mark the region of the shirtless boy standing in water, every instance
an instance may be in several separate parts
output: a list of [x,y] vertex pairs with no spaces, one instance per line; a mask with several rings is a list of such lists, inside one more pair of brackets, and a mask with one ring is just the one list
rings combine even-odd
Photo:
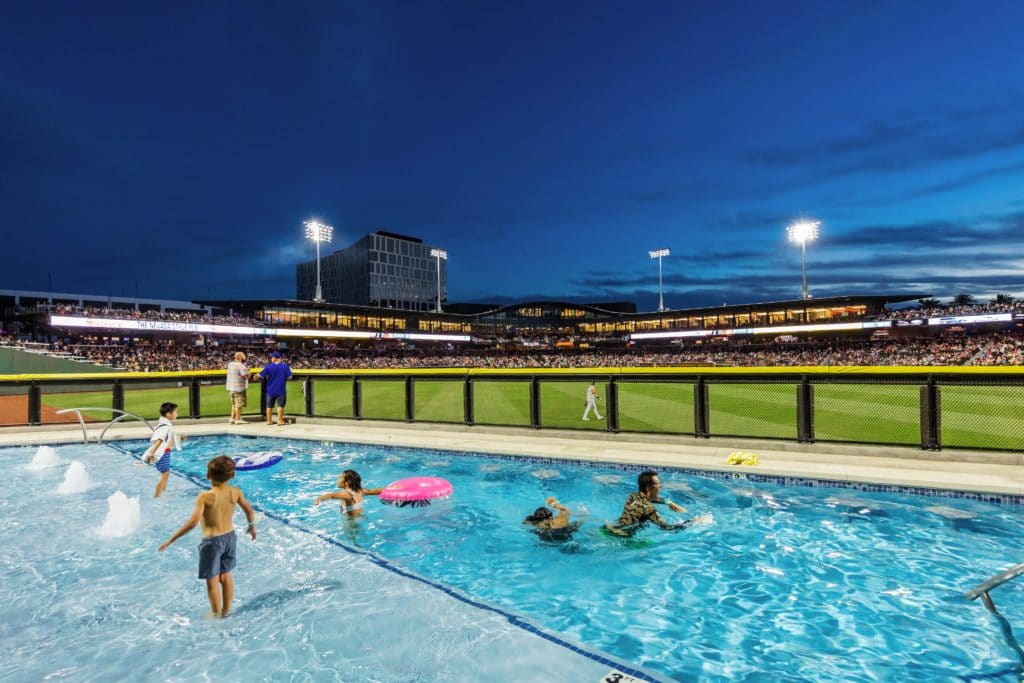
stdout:
[[212,485],[211,489],[198,494],[192,516],[170,539],[160,546],[159,551],[163,551],[178,539],[192,530],[197,524],[201,524],[204,537],[199,546],[199,579],[205,579],[212,617],[226,617],[230,611],[234,590],[234,585],[231,572],[236,562],[236,539],[232,519],[236,504],[242,507],[248,521],[247,531],[255,541],[256,537],[254,512],[240,488],[226,485],[235,474],[235,464],[229,457],[222,455],[209,461],[207,475]]

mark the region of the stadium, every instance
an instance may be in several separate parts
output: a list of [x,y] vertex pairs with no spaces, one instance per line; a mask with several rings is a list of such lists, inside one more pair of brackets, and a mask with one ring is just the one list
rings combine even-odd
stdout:
[[[298,415],[559,428],[826,441],[1018,450],[1022,431],[1013,408],[1018,387],[970,383],[995,376],[981,368],[1018,366],[1024,308],[1007,295],[987,304],[966,303],[925,309],[916,302],[932,298],[913,294],[838,297],[647,313],[626,302],[592,305],[544,301],[502,306],[457,303],[440,313],[288,300],[214,301],[104,304],[93,297],[7,290],[3,299],[9,367],[24,369],[46,357],[70,373],[98,373],[89,392],[36,380],[40,393],[9,391],[2,423],[74,422],[76,415],[57,411],[80,406],[122,409],[154,419],[154,408],[167,399],[190,405],[191,417],[225,414],[219,384],[203,374],[222,370],[237,350],[263,361],[271,351],[280,351],[302,379],[306,401]],[[608,422],[587,426],[574,413],[590,376],[597,378],[610,402]],[[173,377],[172,389],[144,389],[148,372]],[[941,414],[945,435],[920,422],[929,409]],[[835,408],[853,402],[865,406],[857,418]],[[978,412],[991,416],[984,431],[971,424]],[[249,405],[253,414],[262,415],[262,398],[254,393]],[[889,407],[887,422],[872,418],[880,404]],[[934,395],[931,408],[921,396]]]
[[259,3],[240,5],[12,5],[0,61],[0,191],[6,264],[0,290],[0,646],[0,681],[346,682],[549,681],[558,683],[1024,681],[1024,651],[1016,635],[1024,608],[1024,567],[1015,551],[1024,530],[1024,217],[1019,46],[1020,6],[759,4]]

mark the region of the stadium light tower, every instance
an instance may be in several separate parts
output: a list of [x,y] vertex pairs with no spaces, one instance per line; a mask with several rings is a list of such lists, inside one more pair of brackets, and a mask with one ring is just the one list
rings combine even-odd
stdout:
[[314,301],[321,304],[324,300],[322,296],[321,281],[320,254],[320,242],[330,243],[332,238],[333,231],[332,227],[318,222],[314,220],[304,222],[306,238],[316,243],[317,279]]
[[435,249],[431,249],[430,255],[436,258],[437,264],[437,293],[436,312],[442,312],[441,301],[441,290],[440,267],[440,260],[448,260],[447,250],[434,248]]
[[808,290],[806,268],[806,246],[808,242],[817,239],[819,233],[820,221],[812,220],[803,220],[792,224],[787,227],[787,238],[790,243],[801,245],[802,255],[802,298],[806,300],[811,298]]
[[649,251],[650,259],[657,259],[659,264],[659,302],[658,311],[662,313],[665,309],[663,295],[662,258],[670,255],[670,249],[666,248]]

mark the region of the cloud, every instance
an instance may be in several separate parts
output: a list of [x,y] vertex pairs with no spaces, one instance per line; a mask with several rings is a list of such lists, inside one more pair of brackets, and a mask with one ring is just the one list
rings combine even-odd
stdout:
[[1021,161],[980,170],[938,183],[927,186],[899,198],[898,201],[923,197],[930,195],[954,191],[974,184],[981,181],[1024,172],[1024,161]]
[[922,122],[892,124],[884,121],[874,121],[864,124],[858,131],[813,145],[769,148],[751,151],[744,155],[744,161],[754,165],[769,166],[801,166],[833,159],[838,155],[872,151],[917,137],[928,130],[928,125]]
[[862,172],[894,172],[944,162],[971,158],[1024,146],[1024,128],[1018,116],[1005,116],[1006,108],[1000,107],[977,108],[972,114],[956,118],[941,115],[928,117],[912,115],[907,122],[874,121],[864,124],[859,130],[816,143],[755,149],[742,154],[741,160],[748,165],[777,170],[789,168],[810,173],[809,181],[827,180]]
[[[816,296],[903,292],[948,296],[958,292],[1024,291],[1024,211],[978,217],[975,221],[936,221],[905,225],[874,225],[831,234],[807,265],[811,290]],[[723,302],[744,303],[796,298],[799,294],[800,262],[779,252],[740,249],[718,253],[696,253],[673,261],[663,278],[666,298],[674,306],[715,306]],[[657,298],[657,274],[639,269],[633,272],[591,271],[568,281],[569,289],[578,296],[645,301]]]

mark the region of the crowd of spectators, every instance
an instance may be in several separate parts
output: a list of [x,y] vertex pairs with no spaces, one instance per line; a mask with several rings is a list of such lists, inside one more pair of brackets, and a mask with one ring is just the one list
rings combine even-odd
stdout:
[[[935,337],[888,337],[863,339],[714,344],[654,349],[644,346],[604,351],[548,351],[536,350],[502,351],[456,347],[423,349],[327,346],[285,350],[286,361],[295,369],[494,368],[546,368],[696,366],[766,367],[771,366],[1024,365],[1024,337],[1010,333],[983,335],[950,335]],[[253,366],[263,363],[276,346],[201,346],[162,344],[55,343],[48,348],[50,353],[128,371],[222,370],[236,350],[246,351]]]
[[952,316],[965,316],[1004,313],[1024,313],[1024,302],[1018,301],[1009,301],[1005,303],[997,303],[958,305],[952,304],[936,307],[915,307],[888,311],[885,316],[878,318],[883,320],[888,319],[900,320]]
[[176,311],[141,310],[117,308],[78,306],[58,304],[50,308],[56,315],[79,316],[135,320],[150,320],[159,321],[258,326],[266,324],[262,321],[235,315],[231,316],[212,315],[199,311]]

